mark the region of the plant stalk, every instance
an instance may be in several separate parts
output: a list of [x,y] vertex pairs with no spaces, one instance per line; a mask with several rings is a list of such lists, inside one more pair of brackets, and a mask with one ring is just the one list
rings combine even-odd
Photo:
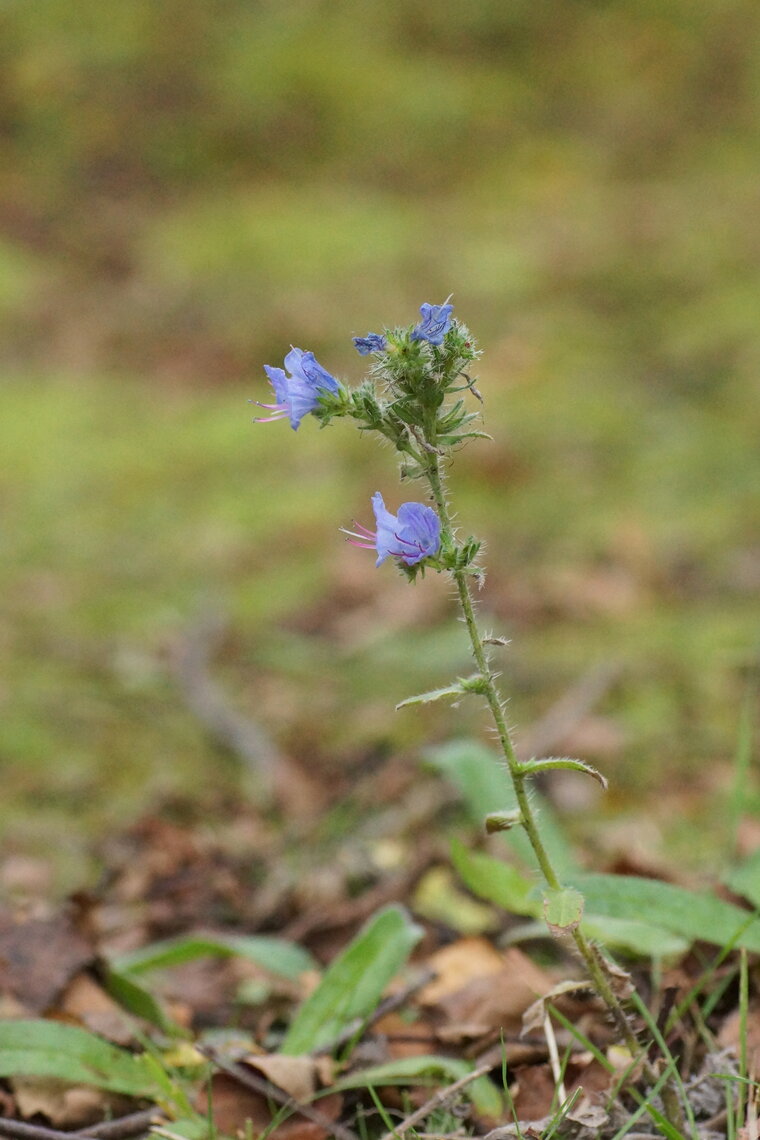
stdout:
[[[521,770],[505,717],[504,704],[495,681],[476,620],[468,573],[465,569],[456,569],[451,572],[457,588],[461,612],[468,631],[473,656],[483,683],[483,693],[493,719],[499,741],[508,767],[523,825],[545,881],[549,888],[560,890],[562,885],[543,842],[526,785],[526,776]],[[621,1004],[614,992],[598,956],[581,930],[575,927],[570,933],[592,983],[607,1007],[621,1036],[634,1057],[642,1051]],[[441,538],[444,551],[453,549],[455,545],[452,524],[442,480],[438,453],[425,451],[424,462],[426,472],[441,523]]]

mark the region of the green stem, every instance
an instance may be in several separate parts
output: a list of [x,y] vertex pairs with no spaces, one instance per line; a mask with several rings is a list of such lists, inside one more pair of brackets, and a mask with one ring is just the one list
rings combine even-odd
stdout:
[[[480,632],[477,625],[467,570],[454,569],[452,575],[457,587],[460,605],[471,643],[472,654],[483,682],[483,693],[491,713],[502,750],[507,763],[524,827],[546,883],[551,889],[561,889],[561,883],[542,839],[526,786],[526,776],[521,770],[506,721],[503,702],[491,671]],[[598,955],[581,931],[575,928],[571,935],[593,985],[608,1008],[622,1037],[635,1057],[641,1051],[623,1009],[612,988]],[[426,453],[426,471],[441,523],[441,539],[444,552],[454,549],[456,544],[441,476],[439,456],[433,452]]]

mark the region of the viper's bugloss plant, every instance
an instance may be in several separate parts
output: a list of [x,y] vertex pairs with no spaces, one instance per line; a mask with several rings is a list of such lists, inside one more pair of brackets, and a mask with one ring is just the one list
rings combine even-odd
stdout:
[[454,526],[443,471],[453,452],[472,439],[487,436],[475,425],[481,411],[468,405],[468,396],[483,402],[470,371],[480,352],[465,325],[452,317],[453,307],[448,298],[442,305],[422,304],[418,324],[353,338],[358,354],[373,357],[367,377],[355,388],[341,385],[315,361],[313,354],[293,348],[285,359],[290,378],[280,368],[265,368],[278,398],[268,419],[289,418],[294,429],[309,412],[324,425],[338,417],[351,418],[362,432],[374,432],[390,442],[399,454],[401,479],[425,484],[429,505],[416,501],[402,503],[395,516],[387,508],[379,491],[371,499],[377,524],[374,531],[358,523],[346,535],[354,545],[377,551],[377,567],[390,558],[411,581],[428,569],[448,574],[454,583],[475,666],[473,674],[439,690],[405,701],[401,705],[467,694],[478,694],[488,706],[514,790],[517,808],[503,813],[496,809],[487,821],[488,831],[521,826],[527,834],[544,881],[544,909],[549,928],[572,939],[592,984],[607,1005],[621,1036],[635,1055],[640,1050],[621,1001],[623,975],[586,936],[580,925],[583,901],[578,891],[564,888],[552,863],[527,789],[532,774],[554,767],[571,767],[599,778],[599,774],[579,760],[518,760],[507,724],[504,702],[490,658],[491,646],[505,642],[483,635],[476,621],[472,582],[482,585],[485,573],[478,559],[481,543],[473,537],[462,538]]

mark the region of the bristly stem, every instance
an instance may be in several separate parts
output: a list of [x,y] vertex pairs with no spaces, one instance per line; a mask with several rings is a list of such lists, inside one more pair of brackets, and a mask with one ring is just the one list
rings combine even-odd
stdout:
[[[477,625],[467,569],[451,570],[457,589],[461,611],[468,631],[473,656],[483,683],[482,691],[492,716],[498,737],[508,767],[522,821],[547,886],[558,891],[562,885],[543,842],[526,785],[526,774],[521,770],[506,720],[503,701],[491,670],[481,634]],[[581,931],[576,927],[570,933],[593,985],[608,1008],[620,1033],[634,1056],[640,1053],[640,1047],[620,1002],[614,992],[597,953]],[[439,456],[434,450],[424,452],[424,466],[441,523],[442,550],[453,549],[455,542],[447,498],[444,491]]]

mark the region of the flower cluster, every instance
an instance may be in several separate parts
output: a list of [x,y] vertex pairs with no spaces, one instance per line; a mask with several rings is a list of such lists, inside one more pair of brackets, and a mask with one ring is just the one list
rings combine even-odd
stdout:
[[[270,414],[257,419],[257,423],[287,419],[295,431],[307,414],[314,414],[324,426],[333,416],[351,416],[363,431],[375,431],[387,438],[403,458],[402,476],[421,477],[426,471],[426,455],[440,454],[479,432],[464,430],[475,416],[464,411],[462,399],[447,405],[445,396],[473,387],[465,368],[477,356],[465,327],[452,319],[453,306],[448,298],[442,305],[423,304],[420,309],[421,320],[415,326],[354,337],[352,341],[359,355],[376,357],[368,379],[356,389],[347,389],[318,362],[312,352],[293,347],[284,359],[284,368],[265,365],[265,371],[274,391],[275,402],[258,404]],[[371,498],[377,527],[374,531],[355,523],[356,531],[345,531],[352,544],[377,551],[377,566],[390,557],[411,576],[430,562],[438,569],[451,568],[449,554],[441,556],[441,520],[434,509],[419,502],[403,502],[396,515],[387,510],[379,491]]]

